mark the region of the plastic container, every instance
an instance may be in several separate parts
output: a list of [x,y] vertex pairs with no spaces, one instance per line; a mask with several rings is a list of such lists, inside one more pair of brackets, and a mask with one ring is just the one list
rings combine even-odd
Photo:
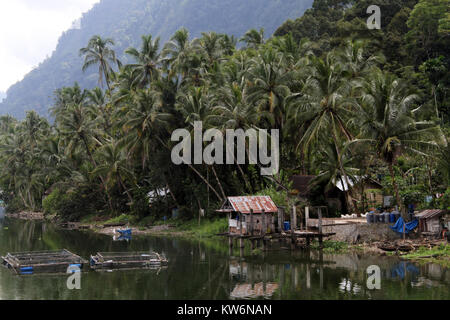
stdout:
[[34,269],[32,268],[34,267],[23,267],[21,268],[20,269],[20,274],[25,275],[29,275],[33,274]]
[[384,223],[389,224],[390,222],[390,213],[386,212],[384,214]]
[[389,216],[389,222],[391,223],[395,223],[396,221],[395,215],[394,213],[390,213]]
[[377,222],[380,223],[384,223],[384,215],[382,214],[378,214],[377,217]]
[[284,223],[284,230],[286,231],[291,230],[290,224],[291,223],[287,221],[285,222]]
[[366,215],[367,223],[369,224],[373,224],[374,222],[374,215],[370,213]]

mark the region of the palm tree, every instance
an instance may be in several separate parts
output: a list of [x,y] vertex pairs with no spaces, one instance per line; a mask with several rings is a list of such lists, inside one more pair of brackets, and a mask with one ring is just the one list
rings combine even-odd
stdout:
[[259,48],[259,46],[265,43],[264,33],[264,29],[262,27],[259,31],[255,29],[252,29],[247,32],[246,33],[240,40],[241,42],[245,42],[248,48],[252,48],[255,49]]
[[291,79],[291,73],[287,71],[279,53],[271,48],[263,51],[261,55],[257,58],[252,60],[252,65],[248,71],[248,80],[252,81],[248,88],[248,100],[257,106],[259,112],[267,112],[272,115],[272,121],[276,129],[282,129],[285,121],[285,100],[290,94],[289,84]]
[[113,140],[101,146],[97,151],[96,155],[100,160],[101,164],[96,167],[92,173],[95,176],[106,177],[106,183],[107,187],[117,183],[119,190],[123,190],[127,194],[130,206],[133,202],[133,199],[124,182],[124,178],[127,177],[133,176],[133,173],[127,168],[127,158],[125,152],[125,148],[118,142]]
[[68,105],[84,103],[87,94],[87,90],[81,90],[80,86],[76,82],[73,87],[67,87],[60,89],[56,90],[55,95],[55,103],[50,109],[51,115],[55,117],[56,123],[60,119],[65,112]]
[[42,136],[46,136],[50,127],[46,119],[40,117],[34,110],[27,112],[26,119],[21,124],[22,129],[20,132],[24,137],[31,149],[31,153],[37,147],[38,143],[41,139]]
[[186,73],[186,63],[187,57],[190,47],[189,37],[189,33],[186,28],[182,28],[176,32],[171,38],[170,41],[166,43],[161,54],[163,58],[161,59],[165,64],[166,68],[170,68],[171,72],[178,72],[182,74]]
[[126,50],[125,53],[133,57],[136,61],[136,63],[128,65],[129,68],[131,68],[134,79],[133,83],[137,83],[140,87],[144,87],[151,83],[151,81],[157,78],[159,73],[158,65],[160,61],[159,48],[160,38],[158,37],[153,42],[152,35],[142,35],[142,41],[141,50],[139,51],[135,48],[132,47]]
[[212,67],[216,62],[220,62],[223,58],[224,47],[223,46],[223,37],[215,32],[211,32],[207,33],[202,33],[202,37],[198,39],[194,44],[201,50],[205,57],[208,69]]
[[86,97],[87,95],[86,103],[90,105],[90,110],[95,111],[93,110],[99,109],[100,111],[97,116],[98,122],[102,123],[105,131],[104,132],[111,135],[111,115],[110,110],[112,108],[108,104],[107,100],[102,90],[97,87],[87,92]]
[[116,64],[120,69],[120,61],[116,57],[114,50],[109,46],[114,45],[114,41],[110,38],[104,39],[97,35],[94,35],[89,41],[87,47],[80,49],[80,56],[84,56],[84,61],[83,65],[82,70],[85,71],[93,65],[98,65],[99,69],[98,70],[99,78],[98,82],[101,87],[103,86],[103,79],[104,79],[109,90],[110,90],[110,82],[111,74],[114,72],[111,63]]
[[160,146],[160,142],[159,138],[167,127],[171,118],[171,114],[162,111],[163,102],[158,92],[149,90],[140,91],[132,95],[132,108],[127,109],[123,115],[124,120],[121,123],[125,135],[122,140],[127,147],[128,153],[128,157],[134,156],[139,159],[143,169],[151,156]]
[[426,148],[436,148],[439,142],[443,142],[443,135],[439,127],[432,122],[424,121],[416,121],[414,115],[419,109],[412,110],[418,97],[405,82],[392,75],[379,72],[374,75],[363,86],[363,95],[361,99],[361,106],[357,120],[361,130],[361,138],[355,140],[356,143],[367,143],[373,147],[378,157],[386,162],[391,176],[397,203],[403,210],[403,204],[400,198],[397,184],[395,178],[394,167],[397,157],[406,150],[419,155],[428,156],[422,150]]
[[[358,172],[358,169],[353,167],[353,158],[346,147],[341,145],[337,149],[333,142],[327,144],[323,144],[315,158],[314,164],[315,168],[319,170],[319,173],[312,183],[317,184],[325,183],[325,192],[327,192],[336,186],[337,182],[340,182],[343,187],[346,186],[343,179],[344,176],[350,177],[351,181],[356,181],[356,176]],[[337,153],[337,150],[342,150],[340,154]],[[341,156],[341,160],[337,158]],[[343,168],[343,172],[341,168]]]
[[367,48],[369,42],[361,40],[347,40],[346,44],[341,48],[337,51],[337,57],[342,64],[348,78],[353,79],[364,79],[370,76],[372,73],[377,71],[378,67],[384,60],[384,56],[380,54],[375,54],[369,55]]
[[[83,148],[87,155],[94,169],[98,166],[96,160],[94,159],[92,146],[102,143],[95,137],[100,135],[97,128],[97,124],[94,120],[96,114],[92,106],[88,106],[81,104],[67,106],[68,108],[61,118],[59,125],[60,133],[66,146],[66,154],[70,157],[78,148]],[[111,210],[113,210],[110,196],[107,190],[104,178],[100,176],[102,186],[106,193],[107,201]]]
[[[342,65],[336,61],[334,53],[329,53],[325,60],[313,57],[311,58],[312,64],[309,69],[310,76],[306,80],[301,94],[296,94],[290,99],[289,108],[292,119],[301,125],[300,130],[304,133],[299,143],[302,148],[303,152],[308,153],[311,146],[323,138],[327,139],[331,137],[335,146],[340,169],[343,174],[343,178],[346,184],[350,185],[349,181],[341,161],[343,159],[339,148],[342,135],[347,140],[354,138],[347,127],[347,121],[353,114],[353,109],[354,102],[349,98],[350,94],[350,90],[347,79],[344,77]],[[347,207],[351,208],[350,203]]]

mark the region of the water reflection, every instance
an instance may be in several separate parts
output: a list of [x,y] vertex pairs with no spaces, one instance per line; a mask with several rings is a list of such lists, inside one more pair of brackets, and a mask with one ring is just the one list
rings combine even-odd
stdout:
[[[319,251],[303,251],[275,250],[255,255],[247,248],[243,250],[237,248],[230,253],[225,239],[206,241],[191,241],[178,238],[133,237],[127,241],[114,241],[111,236],[99,235],[89,232],[59,230],[48,224],[35,222],[22,222],[6,218],[0,221],[0,255],[9,252],[67,249],[85,258],[97,252],[138,251],[154,250],[165,255],[169,261],[168,268],[159,271],[145,270],[120,271],[111,273],[89,272],[82,273],[82,291],[69,291],[66,286],[66,276],[32,277],[23,278],[15,276],[6,269],[0,267],[0,299],[86,299],[90,300],[105,299],[174,299],[178,300],[201,299],[424,299],[450,299],[450,272],[445,268],[433,264],[423,265],[402,261],[395,257],[372,256],[354,253],[342,255],[327,254]],[[369,290],[366,285],[367,268],[372,265],[378,265],[381,270],[381,290]]]

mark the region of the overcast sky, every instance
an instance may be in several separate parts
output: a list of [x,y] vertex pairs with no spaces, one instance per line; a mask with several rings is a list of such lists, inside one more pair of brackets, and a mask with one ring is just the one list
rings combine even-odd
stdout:
[[0,91],[6,91],[11,85],[20,80],[30,71],[52,53],[56,47],[58,38],[63,32],[70,28],[73,22],[100,0],[0,0]]

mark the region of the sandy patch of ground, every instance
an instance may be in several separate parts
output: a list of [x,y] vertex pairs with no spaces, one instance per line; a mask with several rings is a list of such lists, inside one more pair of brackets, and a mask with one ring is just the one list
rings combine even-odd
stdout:
[[40,212],[24,212],[26,211],[22,212],[9,214],[5,214],[6,217],[11,218],[25,220],[43,220],[44,218],[44,214]]

